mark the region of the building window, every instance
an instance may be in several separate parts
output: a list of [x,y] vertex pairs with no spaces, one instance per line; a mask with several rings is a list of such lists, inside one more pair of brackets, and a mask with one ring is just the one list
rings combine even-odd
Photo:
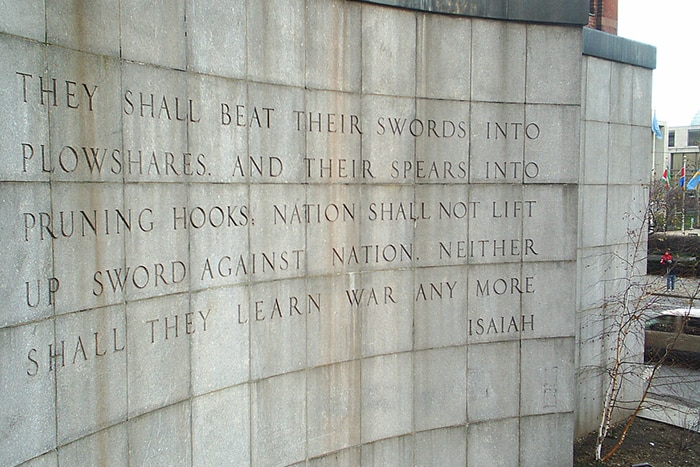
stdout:
[[668,135],[668,146],[671,147],[675,147],[675,130],[669,130]]
[[689,129],[688,132],[688,137],[687,146],[700,146],[700,129]]

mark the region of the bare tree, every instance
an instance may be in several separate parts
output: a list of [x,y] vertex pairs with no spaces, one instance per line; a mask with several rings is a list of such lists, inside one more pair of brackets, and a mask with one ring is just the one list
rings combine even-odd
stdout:
[[[666,284],[661,277],[651,278],[646,275],[647,251],[647,226],[654,211],[651,206],[653,198],[643,219],[627,219],[637,226],[628,230],[629,248],[625,254],[613,254],[610,261],[619,272],[613,280],[616,293],[606,297],[599,318],[604,320],[602,340],[608,357],[602,364],[607,381],[604,396],[601,419],[596,440],[595,457],[598,462],[606,462],[623,443],[632,424],[642,409],[649,406],[649,394],[659,370],[669,357],[680,334],[673,337],[662,355],[652,363],[644,363],[644,326],[647,319],[664,306],[662,301],[672,296],[685,301],[690,309],[700,293],[699,289],[671,295],[661,292]],[[616,443],[604,454],[603,447],[613,425],[627,417],[619,433]]]

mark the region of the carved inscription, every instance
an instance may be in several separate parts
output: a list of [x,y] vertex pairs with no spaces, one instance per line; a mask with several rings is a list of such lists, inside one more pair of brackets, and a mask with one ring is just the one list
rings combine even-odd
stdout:
[[[100,144],[100,134],[51,146],[48,141],[24,141],[9,151],[21,167],[20,176],[61,174],[61,180],[84,182],[83,176],[105,176],[124,184],[125,176],[148,176],[150,181],[183,181],[198,186],[214,173],[240,187],[299,184],[328,184],[331,198],[286,198],[287,191],[253,200],[246,194],[229,198],[212,196],[207,202],[152,201],[144,197],[125,207],[107,198],[101,202],[81,198],[80,203],[21,204],[13,215],[18,238],[5,239],[23,245],[28,251],[45,246],[70,251],[89,243],[98,251],[108,238],[153,248],[166,236],[176,234],[201,244],[198,256],[172,252],[157,259],[127,257],[125,261],[105,259],[69,278],[81,290],[67,290],[67,278],[38,272],[35,277],[18,277],[14,286],[21,289],[27,309],[56,306],[70,293],[87,297],[81,310],[122,301],[130,289],[154,296],[165,293],[173,286],[205,288],[303,277],[311,267],[321,264],[327,276],[356,271],[402,270],[427,264],[432,267],[543,260],[542,239],[525,227],[547,218],[548,212],[534,190],[522,190],[523,195],[478,195],[480,187],[522,185],[536,180],[548,171],[547,162],[497,150],[473,164],[469,152],[470,139],[479,137],[486,146],[514,142],[530,143],[546,135],[550,127],[538,121],[469,121],[450,111],[411,115],[359,113],[338,108],[288,108],[278,103],[196,99],[168,89],[145,89],[128,84],[119,92],[120,109],[106,108],[107,96],[115,91],[68,76],[39,75],[20,70],[14,72],[17,106],[69,109],[70,115],[115,111],[123,120],[175,132],[211,125],[208,131],[245,135],[251,138],[302,137],[309,141],[332,139],[325,153],[246,153],[232,148],[160,147],[156,137],[122,141],[122,146]],[[270,293],[235,302],[226,311],[214,308],[173,310],[138,323],[152,348],[196,336],[204,336],[226,318],[241,326],[265,326],[318,315],[323,320],[331,303],[341,303],[348,313],[413,303],[454,304],[466,315],[467,335],[474,338],[519,335],[535,332],[548,318],[521,312],[521,302],[536,294],[542,285],[534,273],[519,275],[478,275],[469,282],[459,279],[424,281],[410,287],[392,283],[369,283],[332,293],[326,290],[295,290],[286,294]],[[25,375],[35,376],[126,352],[125,329],[110,326],[61,337],[27,349]],[[421,191],[401,192],[400,187],[440,186],[432,181],[464,188],[433,197]],[[512,298],[512,308],[474,314],[467,304],[474,299],[489,311],[493,300]],[[412,234],[417,228],[439,222],[437,235],[418,238]],[[372,141],[381,148],[412,147],[414,152],[391,151],[389,157],[363,142]],[[389,234],[341,236],[337,232],[369,229]],[[332,190],[361,185],[360,196]],[[219,248],[213,234],[239,243]],[[556,404],[556,392],[545,393],[545,406]],[[556,386],[556,368],[547,374],[552,387]],[[79,250],[70,259],[81,262]],[[386,190],[362,190],[384,185]],[[470,183],[471,176],[479,177],[479,183]],[[303,180],[288,179],[301,173]],[[114,129],[102,128],[105,136]]]

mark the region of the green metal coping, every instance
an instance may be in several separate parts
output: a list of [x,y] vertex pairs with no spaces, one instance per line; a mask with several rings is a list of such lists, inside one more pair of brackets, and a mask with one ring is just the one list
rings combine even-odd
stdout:
[[358,1],[428,12],[514,21],[518,21],[582,26],[588,24],[589,0],[354,0]]
[[592,29],[583,28],[583,54],[618,62],[637,66],[650,69],[656,69],[656,47]]

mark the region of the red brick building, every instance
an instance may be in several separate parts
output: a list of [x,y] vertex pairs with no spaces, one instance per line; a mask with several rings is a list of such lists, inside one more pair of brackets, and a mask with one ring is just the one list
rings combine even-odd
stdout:
[[590,0],[589,18],[588,27],[612,34],[617,34],[618,12],[618,0]]

